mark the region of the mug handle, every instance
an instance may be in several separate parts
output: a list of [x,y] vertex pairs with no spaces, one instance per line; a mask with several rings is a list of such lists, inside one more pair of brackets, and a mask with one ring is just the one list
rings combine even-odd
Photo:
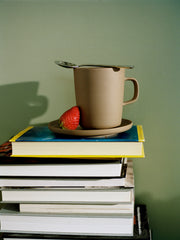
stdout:
[[123,106],[134,102],[138,99],[139,95],[139,85],[136,79],[134,78],[125,78],[125,81],[132,81],[134,86],[134,94],[132,98],[133,99],[128,100],[124,102],[123,101]]

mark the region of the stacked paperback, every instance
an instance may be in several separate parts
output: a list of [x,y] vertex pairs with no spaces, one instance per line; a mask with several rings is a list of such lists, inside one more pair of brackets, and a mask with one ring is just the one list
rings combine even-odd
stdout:
[[49,130],[47,126],[38,126],[34,127],[29,127],[16,135],[7,143],[0,148],[0,184],[1,192],[0,231],[4,240],[21,239],[113,239],[150,239],[150,233],[147,217],[146,206],[135,206],[133,162],[132,158],[144,157],[144,150],[143,146],[144,138],[142,126],[134,126],[128,131],[112,136],[108,136],[93,138],[73,137],[58,135]]

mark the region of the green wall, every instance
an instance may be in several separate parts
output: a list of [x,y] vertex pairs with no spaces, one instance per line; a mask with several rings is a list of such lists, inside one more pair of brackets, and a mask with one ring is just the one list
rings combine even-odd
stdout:
[[[140,96],[137,102],[124,108],[123,117],[131,120],[136,124],[143,124],[146,141],[145,145],[146,159],[134,159],[135,170],[136,196],[136,202],[146,203],[148,208],[150,224],[153,231],[153,240],[178,240],[180,185],[179,171],[180,167],[178,141],[180,117],[179,93],[180,83],[179,75],[180,37],[180,2],[173,0],[74,0],[0,0],[0,108],[1,112],[0,123],[0,143],[4,142],[15,133],[28,125],[46,123],[59,117],[61,113],[75,104],[73,74],[71,70],[58,67],[53,62],[57,59],[66,60],[79,63],[132,64],[136,67],[132,70],[127,70],[126,75],[130,77],[136,77],[140,85]],[[131,90],[127,84],[127,97]]]

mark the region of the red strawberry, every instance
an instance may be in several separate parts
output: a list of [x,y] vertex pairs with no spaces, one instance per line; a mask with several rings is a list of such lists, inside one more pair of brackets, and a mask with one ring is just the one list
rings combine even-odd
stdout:
[[60,126],[60,128],[65,129],[75,130],[78,127],[80,119],[80,111],[78,107],[76,106],[73,107],[62,114],[59,120]]

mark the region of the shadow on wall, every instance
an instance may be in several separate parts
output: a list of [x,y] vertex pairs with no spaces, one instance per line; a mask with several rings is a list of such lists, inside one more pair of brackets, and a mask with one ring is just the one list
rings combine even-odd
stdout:
[[4,85],[0,86],[0,112],[1,110],[0,119],[0,144],[8,140],[12,136],[22,129],[27,127],[32,119],[37,117],[41,115],[46,112],[48,104],[48,99],[44,96],[38,96],[37,94],[39,83],[37,82],[23,82],[25,83],[20,83]]
[[152,239],[155,240],[179,240],[180,235],[179,230],[179,222],[180,204],[179,206],[180,201],[180,197],[173,198],[168,201],[162,201],[153,199],[149,194],[142,194],[144,195],[137,196],[136,199],[136,203],[146,204],[149,219],[150,227],[152,231]]

